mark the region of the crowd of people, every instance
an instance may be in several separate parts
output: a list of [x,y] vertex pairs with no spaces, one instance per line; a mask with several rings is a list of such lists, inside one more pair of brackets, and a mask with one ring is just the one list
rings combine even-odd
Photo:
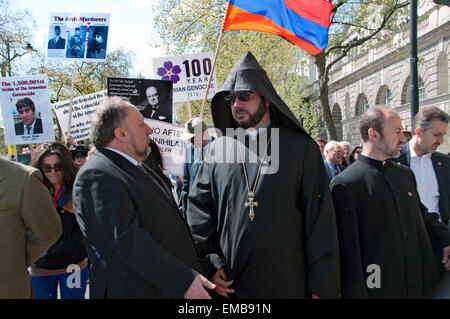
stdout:
[[[6,188],[7,196],[0,197],[0,237],[0,255],[4,261],[0,267],[0,298],[56,298],[58,284],[61,298],[83,298],[89,280],[90,298],[175,298],[198,299],[299,298],[431,298],[439,296],[438,288],[450,273],[450,161],[449,156],[436,151],[447,131],[450,115],[436,107],[424,108],[417,114],[412,138],[407,142],[399,115],[393,109],[380,105],[372,107],[362,115],[360,123],[361,145],[352,145],[346,141],[326,141],[320,138],[312,139],[276,91],[264,70],[249,51],[230,71],[222,87],[212,98],[211,110],[216,130],[223,133],[216,138],[211,137],[203,120],[195,117],[186,122],[183,138],[187,140],[183,181],[174,182],[164,174],[164,165],[157,144],[148,137],[152,132],[137,107],[124,98],[108,96],[98,108],[91,129],[92,149],[76,144],[69,136],[67,145],[57,142],[42,144],[33,155],[31,168],[0,159],[0,176],[6,176],[0,183],[11,183],[15,188]],[[181,183],[181,190],[173,188]]]

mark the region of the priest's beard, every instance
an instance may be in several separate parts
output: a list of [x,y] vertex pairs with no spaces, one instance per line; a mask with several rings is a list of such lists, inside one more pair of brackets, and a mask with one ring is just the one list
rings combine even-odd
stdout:
[[268,111],[265,104],[264,99],[261,99],[261,101],[259,105],[257,110],[252,114],[249,112],[245,111],[249,116],[247,121],[240,121],[236,119],[236,115],[234,113],[233,115],[233,119],[235,123],[236,124],[240,127],[247,129],[253,127],[254,127],[258,124],[259,124],[262,119],[266,114]]
[[398,147],[402,145],[403,144],[399,143],[395,144],[395,146],[391,146],[387,144],[385,138],[381,139],[377,142],[377,147],[381,153],[382,152],[387,158],[397,158],[399,157],[401,152],[401,148]]

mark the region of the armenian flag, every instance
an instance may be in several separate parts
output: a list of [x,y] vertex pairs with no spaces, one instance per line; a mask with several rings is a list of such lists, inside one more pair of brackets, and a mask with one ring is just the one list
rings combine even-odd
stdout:
[[280,35],[309,53],[313,55],[319,54],[328,45],[328,33],[332,11],[332,3],[326,0],[260,0],[256,1],[248,0],[229,0],[228,7],[223,21],[222,30],[248,30],[275,34]]

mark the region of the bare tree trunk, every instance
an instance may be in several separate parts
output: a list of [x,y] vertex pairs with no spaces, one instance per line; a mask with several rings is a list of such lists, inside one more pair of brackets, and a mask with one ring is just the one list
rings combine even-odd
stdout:
[[322,110],[328,137],[328,140],[337,140],[337,136],[336,129],[335,125],[333,121],[330,109],[328,95],[328,82],[329,80],[328,75],[326,72],[326,64],[325,66],[326,58],[324,52],[322,52],[315,56],[315,63],[317,67],[318,71],[319,81],[319,99]]

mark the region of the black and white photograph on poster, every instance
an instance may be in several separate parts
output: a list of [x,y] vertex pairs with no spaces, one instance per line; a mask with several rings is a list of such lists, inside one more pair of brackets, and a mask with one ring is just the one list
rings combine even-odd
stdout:
[[162,121],[169,123],[172,123],[172,116],[173,108],[172,104],[173,98],[173,82],[166,80],[142,79],[116,78],[107,78],[107,90],[109,96],[121,96],[129,98],[130,102],[138,108],[144,118]]
[[46,75],[36,75],[34,76],[1,78],[1,93],[0,97],[5,131],[5,143],[8,145],[19,145],[55,141],[55,135],[53,125],[53,121],[50,104],[48,85],[48,80]]
[[68,30],[68,41],[66,49],[66,58],[84,58],[85,54],[85,50],[86,34],[87,26],[78,26]]
[[88,46],[87,55],[86,57],[90,59],[105,59],[106,57],[107,38],[108,32],[108,26],[95,26],[90,29],[89,33]]
[[[110,14],[106,13],[51,13],[50,17],[49,38],[48,43],[47,58],[54,59],[68,59],[78,61],[106,61]],[[60,41],[58,45],[56,43],[61,37],[64,42]]]
[[66,41],[67,29],[65,24],[60,23],[58,24],[50,24],[49,31],[49,38],[47,48],[48,49],[47,54],[48,57],[60,57],[60,58],[64,57],[64,50],[66,46]]

